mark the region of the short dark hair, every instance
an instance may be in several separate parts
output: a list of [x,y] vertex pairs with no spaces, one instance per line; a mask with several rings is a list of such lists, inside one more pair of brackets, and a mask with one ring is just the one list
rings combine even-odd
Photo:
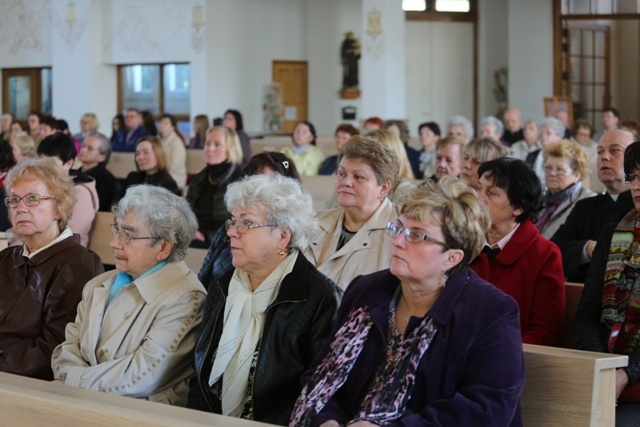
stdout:
[[426,127],[428,127],[435,135],[440,136],[441,136],[441,130],[439,126],[436,122],[430,121],[432,122],[425,122],[419,125],[418,130],[418,134],[420,134],[421,130]]
[[236,125],[235,131],[243,130],[243,118],[241,113],[237,110],[231,109],[229,109],[225,111],[224,115],[229,114],[233,115],[235,119]]
[[52,116],[45,116],[40,118],[39,123],[42,125],[48,126],[50,128],[54,130],[58,130],[57,125],[57,120]]
[[603,114],[607,112],[609,112],[613,113],[614,116],[619,119],[620,118],[620,114],[618,110],[616,108],[612,107],[607,107],[603,109]]
[[61,132],[57,132],[44,138],[38,145],[37,152],[39,156],[58,157],[63,163],[67,163],[70,160],[74,160],[77,154],[74,142],[69,135]]
[[349,124],[342,124],[338,125],[334,133],[335,136],[339,133],[337,132],[344,132],[349,134],[350,136],[359,135],[359,130],[354,127],[353,125]]
[[522,209],[522,213],[516,217],[516,221],[521,223],[527,220],[535,221],[542,206],[542,188],[540,180],[535,173],[524,161],[517,159],[503,157],[485,162],[481,164],[478,170],[478,175],[481,176],[487,172],[487,178],[491,180],[493,185],[505,191],[508,199],[510,203],[513,207]]
[[0,172],[6,172],[16,164],[12,151],[12,148],[9,142],[1,138],[0,139]]
[[625,150],[624,155],[624,170],[626,174],[631,174],[634,169],[640,169],[640,140],[632,142]]
[[55,129],[62,132],[70,130],[69,129],[69,127],[67,121],[63,119],[57,119],[55,125]]

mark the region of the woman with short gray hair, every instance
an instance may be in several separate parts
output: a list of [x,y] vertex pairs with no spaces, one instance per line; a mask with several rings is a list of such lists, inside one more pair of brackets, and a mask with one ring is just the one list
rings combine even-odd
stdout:
[[85,287],[75,322],[69,323],[65,331],[66,340],[53,351],[52,364],[55,379],[71,386],[182,406],[187,405],[188,379],[193,375],[192,356],[197,337],[196,329],[202,318],[202,309],[206,292],[194,273],[184,263],[187,247],[197,227],[197,221],[186,200],[161,187],[144,185],[131,187],[114,209],[113,238],[110,242],[114,252],[116,270],[105,273],[89,281]]
[[195,353],[195,377],[190,384],[189,407],[206,411],[280,425],[287,424],[296,399],[301,390],[300,379],[331,330],[340,300],[340,291],[332,281],[317,270],[300,252],[300,248],[305,247],[317,226],[313,215],[312,200],[297,181],[277,174],[251,176],[229,185],[225,197],[226,205],[232,216],[225,224],[231,247],[233,269],[210,284],[205,318]]

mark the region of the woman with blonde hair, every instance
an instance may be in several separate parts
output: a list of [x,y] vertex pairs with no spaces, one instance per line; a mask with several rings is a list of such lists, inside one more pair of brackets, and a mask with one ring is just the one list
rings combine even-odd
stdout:
[[230,216],[224,204],[224,198],[227,186],[241,176],[241,167],[243,160],[243,154],[239,138],[233,129],[223,126],[216,126],[208,130],[203,152],[207,166],[194,177],[189,187],[186,198],[194,210],[199,224],[191,246],[208,248],[212,238],[218,229]]
[[153,136],[146,136],[139,139],[136,145],[135,155],[136,171],[130,172],[125,181],[122,192],[121,197],[124,197],[128,187],[141,184],[146,184],[163,187],[167,189],[175,194],[180,195],[180,191],[177,184],[173,179],[169,173],[169,166],[164,149],[159,137]]
[[377,129],[369,132],[365,135],[375,139],[391,149],[396,155],[398,161],[399,169],[397,180],[389,193],[389,198],[392,202],[396,202],[404,191],[416,182],[406,150],[401,140],[393,133],[384,129]]
[[544,199],[544,208],[535,225],[543,237],[550,239],[567,218],[577,201],[597,195],[588,187],[589,176],[587,155],[578,143],[567,140],[563,140],[550,143],[542,150],[544,160],[543,167],[547,190]]
[[13,132],[9,139],[9,143],[12,149],[12,153],[16,162],[19,163],[27,158],[35,157],[36,153],[36,145],[35,141],[28,133],[24,132]]
[[478,200],[475,191],[455,178],[444,177],[439,183],[428,181],[412,189],[400,202],[400,215],[386,224],[391,256],[388,269],[357,277],[346,290],[333,331],[314,361],[314,366],[305,375],[306,382],[296,403],[289,425],[298,427],[313,426],[454,426],[520,426],[519,397],[524,385],[525,373],[516,302],[469,269],[470,264],[481,250],[490,219]]

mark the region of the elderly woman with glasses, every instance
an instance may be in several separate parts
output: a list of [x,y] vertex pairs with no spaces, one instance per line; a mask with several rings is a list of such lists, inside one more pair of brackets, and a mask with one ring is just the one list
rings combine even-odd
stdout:
[[635,141],[626,148],[624,155],[625,180],[630,186],[634,207],[620,222],[607,225],[601,233],[594,251],[581,299],[576,314],[576,343],[578,349],[592,351],[625,355],[629,357],[628,366],[616,370],[616,426],[637,426],[640,422],[640,266],[638,262],[638,249],[640,245],[640,235],[638,231],[640,224],[640,141]]
[[197,227],[197,221],[186,200],[161,187],[153,186],[133,186],[114,209],[113,238],[110,242],[114,252],[116,270],[107,272],[88,282],[84,288],[75,322],[69,323],[65,331],[66,340],[53,351],[51,362],[55,378],[66,385],[181,406],[186,406],[189,378],[193,375],[192,358],[206,292],[195,275],[183,261],[191,238]]
[[467,267],[480,251],[490,221],[485,209],[478,203],[475,191],[455,178],[445,177],[437,184],[430,181],[412,189],[399,203],[400,213],[398,219],[387,224],[391,253],[389,269],[356,278],[346,290],[332,334],[314,361],[313,368],[305,374],[306,381],[291,418],[290,426],[407,426],[430,425],[520,426],[519,396],[524,384],[524,364],[519,330],[517,305],[511,298],[480,278]]
[[472,265],[472,269],[482,277],[516,300],[520,310],[520,329],[524,343],[544,345],[558,345],[561,337],[565,314],[565,286],[561,255],[557,246],[540,235],[533,222],[539,209],[542,191],[539,179],[526,163],[518,159],[500,158],[483,163],[478,169],[479,181],[478,199],[488,208],[492,225],[486,234],[483,251]]
[[0,371],[47,380],[53,380],[50,359],[54,348],[64,340],[65,326],[74,319],[85,282],[104,271],[99,257],[82,246],[79,235],[73,233],[67,226],[76,200],[74,184],[71,177],[51,159],[27,159],[10,170],[5,181],[6,197],[3,202],[8,209],[14,232],[25,244],[8,248],[0,253]]
[[597,195],[587,186],[589,177],[587,156],[584,150],[577,143],[567,140],[561,140],[547,145],[543,150],[544,161],[543,166],[547,189],[544,202],[544,208],[535,226],[543,237],[550,239],[565,221],[578,201]]
[[212,283],[209,289],[209,302],[195,354],[196,375],[190,385],[189,407],[196,409],[280,425],[287,425],[295,401],[301,390],[300,379],[331,330],[340,300],[340,291],[332,281],[318,271],[299,251],[306,246],[316,225],[313,215],[311,198],[295,180],[277,174],[273,176],[257,175],[229,185],[225,197],[226,206],[232,214],[226,225],[231,248],[233,269]]

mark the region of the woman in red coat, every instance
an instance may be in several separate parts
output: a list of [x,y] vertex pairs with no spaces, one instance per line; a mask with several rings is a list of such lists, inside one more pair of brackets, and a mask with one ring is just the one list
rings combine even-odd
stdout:
[[479,198],[488,208],[492,221],[492,225],[486,236],[486,246],[471,267],[482,277],[515,299],[520,307],[520,323],[523,343],[545,345],[557,345],[561,339],[565,313],[565,287],[561,253],[555,244],[542,237],[532,222],[538,212],[541,196],[541,186],[538,178],[525,162],[516,159],[500,158],[482,164],[479,169]]

